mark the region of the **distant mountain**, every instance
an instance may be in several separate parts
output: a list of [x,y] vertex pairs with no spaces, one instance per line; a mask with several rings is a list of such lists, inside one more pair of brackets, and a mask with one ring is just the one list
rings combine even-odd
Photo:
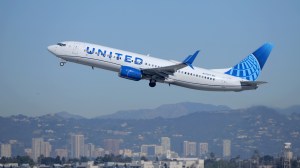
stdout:
[[281,109],[278,110],[278,111],[283,114],[287,115],[294,114],[300,114],[300,105],[295,105],[287,108]]
[[96,118],[109,119],[151,119],[159,117],[164,118],[175,118],[187,115],[196,112],[212,112],[210,111],[218,112],[222,111],[225,112],[231,110],[229,107],[222,105],[213,105],[200,103],[186,102],[182,102],[184,103],[170,104],[162,105],[154,109],[145,109],[133,110],[119,111],[115,113],[103,116],[98,117]]
[[61,112],[55,113],[54,116],[59,117],[65,119],[75,119],[80,120],[78,119],[83,119],[85,118],[79,115],[72,114],[65,111],[63,111]]

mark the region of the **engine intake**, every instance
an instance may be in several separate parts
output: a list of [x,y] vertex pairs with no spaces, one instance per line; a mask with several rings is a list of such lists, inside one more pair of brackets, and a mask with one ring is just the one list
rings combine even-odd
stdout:
[[137,69],[127,66],[121,66],[119,74],[119,77],[125,78],[131,80],[138,81],[142,79],[142,74],[141,70]]

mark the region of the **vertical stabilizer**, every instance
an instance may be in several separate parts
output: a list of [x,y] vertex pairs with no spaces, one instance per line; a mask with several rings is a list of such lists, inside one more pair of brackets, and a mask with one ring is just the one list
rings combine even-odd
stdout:
[[270,54],[273,47],[274,46],[270,43],[265,43],[265,44],[252,53],[239,63],[224,73],[227,74],[245,79],[252,81],[255,81],[258,77],[266,62]]

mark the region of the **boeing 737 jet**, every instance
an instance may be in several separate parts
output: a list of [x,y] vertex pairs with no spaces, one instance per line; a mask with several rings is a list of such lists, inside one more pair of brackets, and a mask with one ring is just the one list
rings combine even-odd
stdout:
[[188,56],[181,62],[169,60],[165,60],[149,56],[103,46],[99,45],[82,42],[68,41],[60,42],[55,45],[48,46],[48,50],[60,59],[60,66],[64,66],[68,62],[72,62],[89,66],[93,68],[95,67],[117,72],[120,77],[131,80],[138,81],[142,79],[149,80],[149,87],[155,87],[157,82],[180,86],[193,89],[211,91],[239,91],[257,89],[260,84],[267,83],[262,81],[256,81],[262,70],[273,47],[271,43],[266,43],[233,67],[225,69],[206,69],[195,67],[192,65],[199,52],[198,50],[193,54]]

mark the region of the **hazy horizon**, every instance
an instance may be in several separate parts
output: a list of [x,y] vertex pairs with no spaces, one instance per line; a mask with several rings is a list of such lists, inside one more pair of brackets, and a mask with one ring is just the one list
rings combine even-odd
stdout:
[[[152,110],[160,107],[165,105],[169,105],[185,103],[199,103],[203,104],[205,103],[197,102],[177,102],[179,103],[162,104],[158,106],[150,108],[140,108],[126,109],[122,109],[117,111],[111,112],[113,113],[102,114],[91,116],[87,116],[82,113],[77,114],[70,111],[65,111],[65,110],[49,113],[44,113],[33,115],[27,115],[20,113],[19,114],[3,115],[0,114],[1,117],[8,117],[16,115],[24,115],[30,117],[37,117],[45,115],[53,115],[59,113],[65,113],[65,112],[72,115],[75,115],[83,117],[87,119],[91,119],[93,118],[105,116],[110,114],[114,114],[120,112],[128,111],[143,110]],[[281,110],[300,106],[300,105],[292,105],[287,107],[281,108],[277,107],[273,107],[262,105],[254,105],[246,107],[235,108],[225,105],[207,104],[209,105],[220,106],[224,106],[229,107],[229,108],[234,110],[241,109],[247,109],[247,108],[263,106],[269,108],[271,108],[277,110]]]

